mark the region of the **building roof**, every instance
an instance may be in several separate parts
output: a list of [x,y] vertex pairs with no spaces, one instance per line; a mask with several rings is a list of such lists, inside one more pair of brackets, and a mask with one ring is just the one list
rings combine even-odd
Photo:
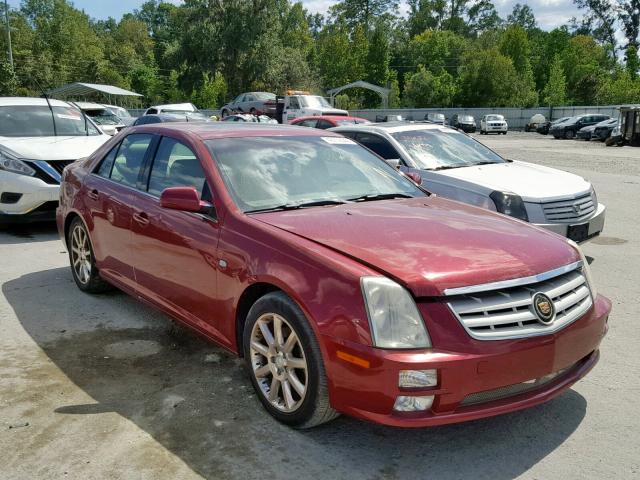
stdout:
[[83,83],[77,82],[75,83],[71,83],[48,91],[47,94],[54,96],[81,96],[95,93],[99,93],[111,96],[130,96],[141,97],[142,95],[122,88],[110,85]]

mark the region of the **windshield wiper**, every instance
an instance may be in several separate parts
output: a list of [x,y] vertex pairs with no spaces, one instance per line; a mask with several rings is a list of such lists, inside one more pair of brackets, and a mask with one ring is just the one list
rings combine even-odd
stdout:
[[468,165],[447,165],[445,166],[441,166],[430,169],[428,170],[434,171],[459,168],[466,166],[470,166]]
[[276,211],[280,211],[293,210],[314,207],[319,206],[338,205],[347,203],[346,201],[338,200],[332,200],[328,199],[326,200],[322,200],[305,202],[297,203],[289,203],[267,208],[257,209],[245,211],[245,213],[260,213]]
[[355,202],[370,201],[391,199],[400,198],[414,198],[412,195],[398,192],[394,193],[386,193],[372,194],[368,194],[353,198],[348,200]]

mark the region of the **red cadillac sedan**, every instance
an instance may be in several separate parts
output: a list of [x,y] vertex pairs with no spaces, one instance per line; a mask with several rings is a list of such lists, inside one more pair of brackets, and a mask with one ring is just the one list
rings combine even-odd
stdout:
[[458,422],[500,414],[539,404],[563,392],[596,365],[610,310],[610,301],[596,293],[586,260],[577,246],[559,236],[506,216],[432,196],[366,149],[351,140],[326,131],[291,126],[174,123],[134,127],[121,132],[85,160],[74,163],[64,171],[57,219],[59,231],[68,248],[73,278],[80,289],[94,294],[114,286],[151,304],[230,351],[244,357],[253,387],[266,410],[283,423],[302,428],[321,424],[342,413],[388,425],[418,427]]

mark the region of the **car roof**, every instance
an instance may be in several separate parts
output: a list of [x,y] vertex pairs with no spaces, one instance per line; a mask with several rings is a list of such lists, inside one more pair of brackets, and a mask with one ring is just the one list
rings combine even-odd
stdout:
[[314,120],[312,119],[321,120],[319,119],[328,120],[332,120],[336,121],[341,120],[364,120],[370,122],[369,120],[362,117],[349,116],[333,115],[319,115],[315,116],[309,116],[299,117],[295,119],[295,122],[306,120]]
[[91,102],[73,102],[75,105],[84,110],[102,110],[106,109],[106,106],[97,103]]
[[[0,97],[0,106],[47,106],[47,101],[45,98],[33,97]],[[54,99],[49,99],[50,104],[53,106],[59,106],[68,107],[71,105],[68,103],[60,100]]]
[[173,123],[163,123],[137,126],[130,132],[143,131],[160,134],[177,133],[184,133],[192,135],[204,140],[208,140],[220,138],[248,137],[309,136],[340,137],[340,135],[324,130],[296,126],[250,122],[214,122],[210,123],[184,122],[177,122]]
[[335,132],[350,130],[375,131],[385,131],[389,133],[420,130],[440,130],[444,128],[455,130],[439,124],[429,123],[396,122],[386,122],[384,123],[354,124],[354,125],[343,126],[332,128],[331,131],[337,131]]

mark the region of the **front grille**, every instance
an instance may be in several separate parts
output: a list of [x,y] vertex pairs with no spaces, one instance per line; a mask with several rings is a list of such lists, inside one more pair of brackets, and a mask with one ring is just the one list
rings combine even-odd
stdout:
[[74,160],[55,160],[50,161],[30,161],[30,165],[34,168],[36,172],[35,176],[40,179],[49,184],[56,185],[60,184],[62,173],[67,166],[74,162]]
[[75,161],[73,160],[58,160],[56,161],[47,161],[48,164],[61,175],[62,175],[63,170],[69,165]]
[[520,394],[526,393],[537,389],[555,380],[570,369],[566,368],[540,378],[527,381],[521,383],[498,388],[496,389],[471,394],[465,397],[460,404],[460,406],[466,406],[480,404],[511,397]]
[[596,207],[592,193],[588,193],[577,198],[565,200],[543,203],[542,205],[547,221],[554,223],[560,223],[577,222],[588,219],[595,211]]
[[[496,289],[484,292],[455,295],[449,300],[448,305],[471,337],[481,340],[502,340],[548,334],[560,330],[584,315],[592,305],[591,293],[579,263],[576,268],[568,272],[559,274],[550,278],[546,275],[542,274],[543,281],[536,281],[507,288]],[[555,308],[555,319],[549,324],[542,323],[538,318],[533,307],[533,296],[538,292],[546,294],[552,301]]]

